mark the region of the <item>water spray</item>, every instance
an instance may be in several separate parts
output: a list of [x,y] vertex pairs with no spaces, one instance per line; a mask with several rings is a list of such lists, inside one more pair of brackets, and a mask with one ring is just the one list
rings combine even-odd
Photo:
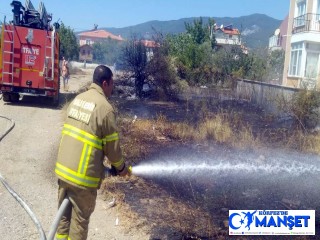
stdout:
[[179,161],[179,163],[171,162],[165,162],[143,163],[132,167],[132,174],[139,176],[165,176],[169,175],[173,176],[178,174],[180,176],[187,176],[189,177],[203,175],[244,175],[249,176],[253,174],[270,175],[275,175],[285,173],[291,176],[297,176],[305,174],[312,174],[319,173],[320,169],[316,166],[303,163],[294,162],[290,165],[281,163],[269,162],[271,163],[264,163],[256,164],[258,163],[241,162],[235,163],[228,161],[223,161],[208,163],[207,162],[197,163],[195,162],[191,163],[187,160],[188,161]]

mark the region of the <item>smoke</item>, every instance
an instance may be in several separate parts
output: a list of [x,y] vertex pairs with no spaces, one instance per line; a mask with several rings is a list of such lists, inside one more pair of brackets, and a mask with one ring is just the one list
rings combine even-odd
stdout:
[[243,32],[242,30],[242,35],[245,36],[247,36],[255,33],[259,31],[260,31],[260,27],[256,25],[252,25],[251,28],[246,28]]

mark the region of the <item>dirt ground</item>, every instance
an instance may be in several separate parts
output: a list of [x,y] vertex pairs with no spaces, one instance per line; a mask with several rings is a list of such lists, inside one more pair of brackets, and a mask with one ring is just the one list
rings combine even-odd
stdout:
[[[5,103],[0,99],[0,115],[12,118],[15,122],[15,127],[0,143],[0,173],[17,193],[25,200],[34,212],[40,221],[46,233],[48,232],[57,210],[57,180],[54,174],[54,164],[63,123],[61,108],[56,109],[51,107],[44,103],[38,103],[39,99],[25,98],[21,102],[14,104]],[[100,240],[105,239],[115,240],[126,239],[138,240],[145,239],[149,239],[149,233],[136,230],[127,231],[123,225],[123,218],[117,207],[108,209],[108,202],[103,200],[101,193],[99,191],[96,208],[91,218],[89,234],[88,239]],[[27,214],[1,184],[0,189],[0,235],[2,240],[19,240],[40,239],[36,228]],[[62,103],[67,99],[84,84],[91,80],[90,69],[86,75],[80,75],[72,76],[70,80],[69,92],[61,91],[61,101]],[[8,125],[7,121],[0,119],[0,132],[1,134]],[[118,217],[118,225],[115,224]]]

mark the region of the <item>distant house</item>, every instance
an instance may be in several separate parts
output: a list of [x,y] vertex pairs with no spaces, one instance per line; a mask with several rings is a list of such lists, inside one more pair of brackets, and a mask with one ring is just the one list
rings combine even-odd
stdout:
[[248,53],[248,49],[242,44],[240,31],[236,28],[233,27],[233,25],[223,26],[222,24],[219,28],[215,23],[213,30],[212,35],[214,35],[216,42],[217,46],[221,47],[225,47],[236,46],[241,48],[243,52],[243,53],[247,54]]
[[222,24],[219,28],[215,24],[214,30],[214,34],[216,41],[217,45],[219,46],[232,45],[236,45],[241,46],[241,42],[240,31],[232,26],[232,25],[225,26],[225,28]]
[[117,41],[121,41],[125,40],[120,36],[121,35],[117,36],[105,30],[101,30],[93,29],[95,30],[80,33],[78,36],[79,38],[80,51],[79,56],[79,60],[81,61],[92,62],[93,60],[93,51],[92,44],[102,42],[108,39],[111,39]]
[[270,51],[279,50],[285,50],[286,48],[287,36],[288,28],[288,24],[289,14],[283,21],[278,29],[275,30],[274,35],[269,38],[269,49]]
[[320,89],[320,0],[290,0],[290,8],[288,21],[287,44],[286,48],[284,68],[283,85],[297,88]]
[[86,44],[81,46],[80,45],[80,49],[79,60],[82,62],[92,62],[93,60],[93,47],[90,45]]
[[120,36],[121,35],[117,36],[105,30],[92,30],[94,31],[83,32],[78,35],[79,36],[79,40],[80,46],[87,44],[88,45],[92,45],[97,42],[101,42],[107,39],[112,39],[117,41],[121,41],[125,40]]
[[156,41],[148,40],[142,40],[140,41],[146,48],[148,62],[149,61],[152,59],[154,53],[154,49],[161,46],[159,45],[161,44],[154,42]]

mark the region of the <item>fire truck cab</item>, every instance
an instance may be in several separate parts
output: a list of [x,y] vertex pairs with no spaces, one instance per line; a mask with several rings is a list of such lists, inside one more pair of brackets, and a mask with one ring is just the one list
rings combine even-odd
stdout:
[[18,0],[11,3],[13,15],[13,20],[8,23],[4,20],[1,31],[0,48],[0,90],[3,95],[4,102],[15,102],[19,101],[20,96],[26,95],[33,96],[43,96],[51,99],[53,104],[58,105],[59,101],[60,76],[59,63],[59,36],[57,32],[59,26],[58,22],[51,25],[52,15],[48,14],[42,2],[40,3],[38,12],[33,6],[30,0],[27,0],[24,8]]

